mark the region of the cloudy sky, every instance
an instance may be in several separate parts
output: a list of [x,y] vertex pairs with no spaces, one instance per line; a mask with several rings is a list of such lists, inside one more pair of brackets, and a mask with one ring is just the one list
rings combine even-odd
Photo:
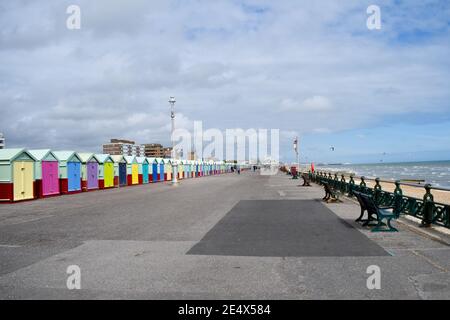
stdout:
[[[191,128],[193,120],[202,120],[204,128],[255,128],[280,129],[281,160],[293,160],[292,137],[299,136],[302,161],[360,162],[450,159],[450,1],[413,1],[339,1],[199,0],[149,1],[141,0],[75,1],[9,1],[1,0],[0,8],[0,131],[5,134],[8,147],[48,148],[100,152],[102,144],[115,137],[134,139],[139,143],[158,142],[169,145],[170,124],[168,98],[176,95],[177,127]],[[368,30],[366,7],[375,3],[381,8],[382,30]],[[81,7],[81,30],[66,29],[67,8],[71,3]]]

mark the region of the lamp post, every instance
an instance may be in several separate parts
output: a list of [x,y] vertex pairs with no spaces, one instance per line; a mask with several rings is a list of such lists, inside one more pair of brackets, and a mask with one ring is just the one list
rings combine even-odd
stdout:
[[175,101],[176,103],[175,97],[171,96],[168,101],[171,107],[171,134],[172,150],[171,154],[172,160],[172,184],[175,185],[178,183],[177,174],[178,176],[178,170],[177,155],[174,148],[174,141],[173,136],[175,128],[175,116],[174,107]]

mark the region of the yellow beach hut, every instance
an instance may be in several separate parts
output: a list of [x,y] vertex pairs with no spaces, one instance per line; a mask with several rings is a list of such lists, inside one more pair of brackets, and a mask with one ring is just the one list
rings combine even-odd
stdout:
[[36,160],[30,153],[23,149],[0,149],[0,202],[13,202],[33,199],[34,197],[35,169],[34,168]]
[[125,159],[127,164],[127,184],[130,186],[139,184],[139,166],[135,156],[124,156]]
[[114,187],[114,161],[112,157],[108,154],[97,154],[95,155],[99,162],[99,167],[98,165],[99,172],[98,176],[99,184],[99,189],[111,188]]
[[171,181],[172,179],[172,159],[165,159],[165,173],[166,175],[165,180],[167,181]]

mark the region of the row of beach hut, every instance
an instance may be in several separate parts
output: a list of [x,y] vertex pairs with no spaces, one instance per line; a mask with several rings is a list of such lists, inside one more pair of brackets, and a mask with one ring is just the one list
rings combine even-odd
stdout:
[[86,153],[79,153],[72,151],[54,151],[47,149],[32,150],[20,149],[0,149],[0,202],[13,202],[88,191],[168,181],[172,180],[172,162],[176,161],[178,165],[178,179],[185,179],[231,172],[233,164],[217,161],[177,160],[162,158],[155,158],[115,155]]

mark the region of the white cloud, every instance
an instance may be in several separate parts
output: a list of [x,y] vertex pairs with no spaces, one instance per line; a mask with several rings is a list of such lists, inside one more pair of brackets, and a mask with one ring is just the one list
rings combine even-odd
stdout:
[[298,101],[293,99],[287,98],[282,100],[280,104],[279,111],[283,113],[294,114],[292,115],[303,117],[309,117],[309,118],[321,116],[327,116],[333,108],[331,101],[327,98],[322,96],[313,96],[302,101]]
[[[174,1],[81,1],[82,27],[78,32],[65,29],[66,8],[72,1],[49,2],[36,4],[31,1],[5,1],[0,4],[0,130],[6,134],[9,146],[24,145],[31,147],[79,148],[95,150],[112,136],[129,138],[141,142],[158,141],[169,144],[170,123],[168,97],[176,95],[177,124],[184,127],[190,127],[193,120],[204,120],[204,127],[231,128],[277,128],[300,135],[309,132],[331,132],[375,125],[386,117],[394,118],[425,110],[429,113],[448,112],[450,70],[448,32],[442,22],[449,19],[449,10],[434,16],[422,15],[427,3],[409,1],[407,8],[390,5],[382,13],[389,17],[378,34],[370,33],[365,24],[367,4],[359,2],[325,0],[320,2],[286,1]],[[397,40],[408,27],[437,33],[428,41],[404,44]]]

